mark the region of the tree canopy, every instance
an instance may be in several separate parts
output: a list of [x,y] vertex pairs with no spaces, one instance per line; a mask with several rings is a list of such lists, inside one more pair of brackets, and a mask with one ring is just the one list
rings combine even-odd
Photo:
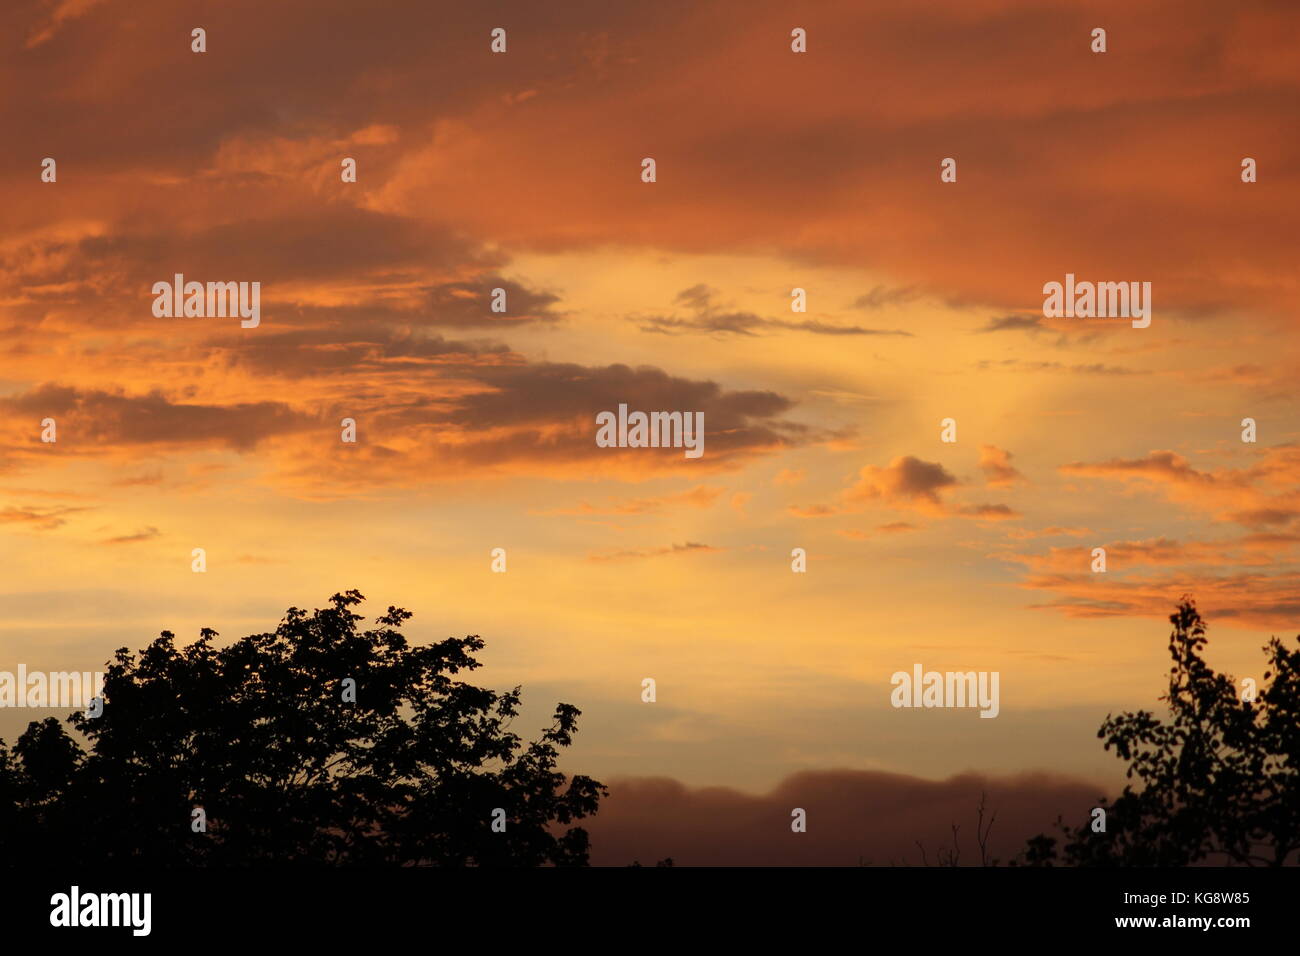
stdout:
[[1265,646],[1266,666],[1256,693],[1246,693],[1230,676],[1215,671],[1205,660],[1206,626],[1192,601],[1185,599],[1170,618],[1174,628],[1168,641],[1171,658],[1166,720],[1146,711],[1107,716],[1097,735],[1128,765],[1127,776],[1141,785],[1128,784],[1113,804],[1099,804],[1106,811],[1104,832],[1095,832],[1091,821],[1075,829],[1064,825],[1060,853],[1056,839],[1043,834],[1031,840],[1025,854],[1028,864],[1183,866],[1201,862],[1223,865],[1283,865],[1296,862],[1300,851],[1300,647],[1291,650],[1275,637]]
[[362,595],[354,590],[332,596],[329,606],[311,613],[291,607],[276,630],[215,647],[216,632],[204,628],[198,641],[178,649],[169,631],[135,655],[119,649],[105,671],[102,715],[72,714],[73,737],[54,717],[30,724],[10,752],[0,740],[0,857],[13,861],[51,853],[69,864],[213,865],[280,863],[379,865],[586,865],[589,836],[575,821],[596,812],[606,788],[586,776],[567,777],[556,769],[559,751],[571,744],[580,710],[562,702],[538,738],[527,743],[509,728],[521,705],[520,687],[501,694],[458,679],[481,665],[474,656],[485,644],[477,635],[413,647],[400,631],[411,612],[390,606],[370,630],[359,630]]

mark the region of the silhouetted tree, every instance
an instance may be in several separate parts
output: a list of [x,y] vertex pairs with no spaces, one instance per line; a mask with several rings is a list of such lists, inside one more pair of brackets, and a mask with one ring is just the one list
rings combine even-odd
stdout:
[[[989,855],[988,840],[997,818],[997,811],[989,809],[986,791],[982,791],[980,800],[976,808],[975,840],[980,856],[978,866],[985,867],[997,867],[999,863],[998,859]],[[954,822],[950,826],[952,837],[952,848],[940,846],[937,851],[937,866],[953,868],[961,866],[960,825]],[[920,853],[922,867],[928,867],[932,865],[923,842],[917,839],[915,843]],[[869,866],[873,863],[859,854],[859,866]],[[895,864],[891,857],[889,861],[890,866],[898,865],[909,866],[905,855],[900,864]]]
[[[274,633],[249,636],[219,650],[212,645],[217,633],[204,628],[198,641],[178,651],[169,631],[135,656],[121,648],[105,672],[105,711],[95,719],[79,712],[68,718],[90,746],[84,749],[54,718],[31,723],[10,753],[0,740],[0,858],[15,862],[38,855],[70,863],[228,864],[297,863],[408,865],[584,865],[588,859],[588,836],[574,821],[595,812],[606,788],[584,775],[569,778],[555,769],[559,748],[570,745],[580,711],[562,702],[538,740],[526,744],[508,728],[520,705],[520,688],[501,694],[455,679],[481,665],[472,655],[484,646],[476,635],[413,648],[399,629],[412,614],[391,606],[372,630],[358,632],[360,593],[349,590],[312,614],[292,607]],[[205,811],[207,832],[194,832],[192,810]],[[355,681],[355,703],[344,702],[344,680]],[[492,828],[498,807],[505,822],[504,833]]]
[[1173,660],[1168,691],[1169,719],[1164,722],[1145,710],[1106,718],[1097,735],[1129,765],[1127,775],[1142,782],[1140,790],[1128,784],[1114,804],[1099,803],[1106,811],[1106,832],[1093,832],[1091,822],[1074,829],[1062,825],[1064,858],[1058,855],[1055,839],[1041,834],[1029,842],[1023,861],[1028,864],[1180,866],[1199,862],[1279,866],[1293,860],[1300,848],[1300,649],[1290,651],[1275,637],[1265,647],[1268,663],[1256,700],[1243,700],[1232,678],[1214,671],[1204,660],[1205,625],[1191,600],[1184,599],[1170,619],[1174,627],[1168,646]]

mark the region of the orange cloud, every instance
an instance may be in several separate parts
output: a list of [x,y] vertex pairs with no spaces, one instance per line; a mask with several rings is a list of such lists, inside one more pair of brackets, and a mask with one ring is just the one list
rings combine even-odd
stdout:
[[1055,600],[1031,605],[1036,608],[1057,610],[1070,617],[1087,618],[1130,617],[1167,618],[1169,606],[1185,595],[1193,596],[1206,616],[1230,626],[1279,630],[1293,629],[1300,612],[1300,573],[1289,571],[1281,574],[1247,573],[1169,573],[1129,574],[1122,580],[1108,574],[1032,575],[1021,584],[1027,589],[1049,591],[1063,596]]
[[689,490],[677,494],[643,498],[623,499],[612,499],[603,505],[594,505],[585,501],[574,507],[535,512],[544,515],[632,515],[657,514],[678,504],[696,508],[707,508],[712,506],[725,489],[715,487],[697,486]]
[[588,556],[588,560],[598,562],[633,560],[672,555],[678,555],[698,553],[716,553],[726,549],[715,547],[695,542],[686,542],[665,547],[633,550],[625,550],[592,554]]
[[1093,544],[1053,548],[1041,554],[998,554],[993,557],[1025,565],[1031,571],[1019,584],[1025,589],[1053,592],[1059,598],[1032,607],[1055,609],[1071,617],[1165,617],[1168,607],[1184,595],[1192,595],[1210,619],[1221,618],[1232,627],[1292,628],[1300,606],[1295,589],[1300,573],[1284,565],[1294,562],[1300,542],[1300,534],[1250,534],[1234,540],[1178,542],[1165,537],[1104,543],[1107,567],[1106,573],[1091,572]]
[[[899,521],[877,526],[875,530],[875,534],[894,534],[918,530],[919,526],[906,522]],[[873,537],[873,533],[858,529],[837,529],[835,533],[841,536],[855,540],[866,540]]]
[[1011,454],[992,445],[981,445],[979,465],[985,474],[987,486],[993,488],[1005,488],[1013,486],[1017,482],[1022,482],[1026,480],[1022,474],[1010,464]]
[[1020,517],[1018,513],[1005,504],[953,505],[942,499],[943,492],[958,485],[959,481],[938,462],[927,462],[908,454],[894,458],[885,468],[871,465],[862,467],[856,482],[841,493],[839,503],[789,507],[788,512],[798,517],[821,517],[857,513],[874,504],[936,516],[966,517],[981,521],[1004,520]]
[[911,455],[894,458],[887,467],[865,466],[860,473],[859,480],[843,494],[845,503],[851,505],[880,500],[898,506],[913,508],[923,511],[939,512],[943,510],[939,491],[958,485],[957,479],[939,463],[925,462]]
[[1172,451],[1152,451],[1143,459],[1115,459],[1093,464],[1076,462],[1060,466],[1063,474],[1110,479],[1142,484],[1163,492],[1170,499],[1198,511],[1214,514],[1219,520],[1230,521],[1252,528],[1286,525],[1300,515],[1300,446],[1277,446],[1260,450],[1258,461],[1249,468],[1199,471],[1184,457]]
[[52,530],[63,526],[67,515],[87,510],[81,507],[56,507],[44,508],[28,506],[22,507],[10,506],[0,510],[0,523],[28,525],[39,530]]
[[1050,526],[1039,530],[1017,528],[1009,529],[1006,533],[1007,537],[1014,540],[1027,540],[1041,537],[1062,536],[1080,537],[1090,533],[1090,529],[1075,527]]

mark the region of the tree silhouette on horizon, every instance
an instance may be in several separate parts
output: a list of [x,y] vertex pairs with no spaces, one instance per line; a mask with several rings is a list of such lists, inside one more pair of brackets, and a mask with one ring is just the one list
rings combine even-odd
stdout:
[[1170,710],[1166,721],[1147,711],[1108,716],[1097,733],[1128,765],[1127,776],[1144,784],[1139,790],[1128,784],[1114,803],[1099,802],[1106,813],[1106,832],[1093,832],[1090,821],[1074,829],[1057,821],[1064,840],[1059,854],[1056,838],[1041,834],[1029,841],[1023,856],[1026,865],[1123,866],[1185,866],[1197,863],[1280,866],[1296,862],[1300,851],[1300,647],[1290,650],[1274,636],[1264,648],[1268,661],[1255,700],[1243,699],[1232,677],[1215,671],[1203,658],[1206,626],[1193,602],[1185,597],[1171,617],[1169,691],[1163,698]]
[[[485,645],[477,635],[412,647],[399,629],[412,613],[390,606],[371,630],[359,631],[361,594],[351,589],[311,613],[291,607],[276,630],[215,648],[216,631],[204,628],[198,641],[179,649],[168,630],[135,656],[120,648],[104,673],[104,712],[96,719],[79,712],[68,717],[86,748],[53,717],[31,723],[10,751],[0,740],[0,856],[12,863],[43,857],[70,864],[227,865],[290,863],[350,865],[587,865],[589,835],[573,822],[595,813],[607,789],[597,780],[556,770],[559,749],[571,744],[580,710],[569,704],[557,704],[552,725],[528,743],[509,729],[522,701],[519,687],[502,694],[463,682],[456,675],[482,666],[473,655]],[[206,813],[206,832],[193,831],[193,809]],[[355,704],[343,701],[346,679],[355,681]],[[505,832],[492,828],[497,809],[504,810]]]

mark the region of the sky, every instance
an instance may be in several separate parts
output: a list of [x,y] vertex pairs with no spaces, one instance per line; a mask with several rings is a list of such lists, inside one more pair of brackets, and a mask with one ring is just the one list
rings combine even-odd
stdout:
[[[1167,671],[1168,616],[1187,593],[1210,622],[1210,662],[1239,677],[1261,676],[1264,642],[1300,632],[1300,428],[1296,318],[1300,10],[1290,3],[840,2],[491,3],[14,0],[0,8],[0,207],[0,670],[97,670],[116,648],[213,627],[225,640],[273,629],[288,606],[317,607],[345,588],[416,612],[407,630],[420,641],[479,633],[487,642],[481,684],[524,687],[527,717],[540,729],[558,699],[584,711],[566,768],[617,782],[610,818],[632,822],[677,800],[791,803],[801,793],[942,793],[938,821],[984,786],[1043,822],[1121,784],[1123,767],[1095,737],[1106,714],[1157,706]],[[892,673],[923,668],[1000,673],[1000,713],[891,707]],[[619,408],[703,412],[706,450],[598,447],[595,415]],[[152,286],[179,273],[195,281],[260,282],[261,320],[155,316]],[[1150,282],[1152,322],[1044,316],[1044,285],[1077,280]],[[0,738],[12,741],[35,713],[0,709]],[[610,832],[611,858],[661,850]]]

